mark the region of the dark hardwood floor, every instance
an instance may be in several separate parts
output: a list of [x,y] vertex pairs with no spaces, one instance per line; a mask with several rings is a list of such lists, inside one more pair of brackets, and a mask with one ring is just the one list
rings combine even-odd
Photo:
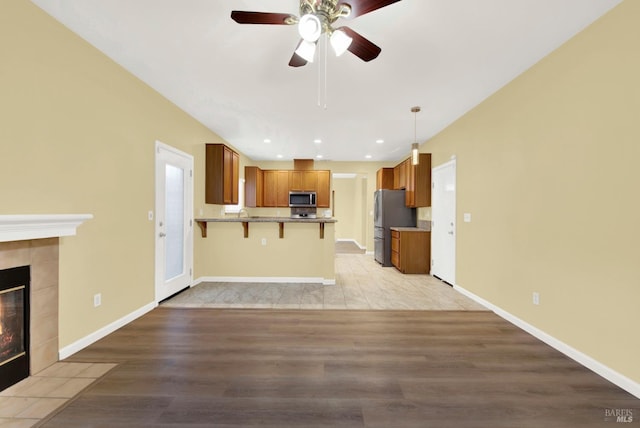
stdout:
[[606,419],[605,409],[632,409],[635,425],[640,418],[639,400],[490,312],[402,311],[310,311],[159,308],[74,355],[66,361],[115,362],[120,364],[39,426],[48,427],[335,427],[597,427],[617,425]]

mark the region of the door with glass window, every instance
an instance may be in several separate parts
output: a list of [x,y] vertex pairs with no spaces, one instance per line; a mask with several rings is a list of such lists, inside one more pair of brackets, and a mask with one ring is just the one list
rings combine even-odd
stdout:
[[156,141],[156,186],[155,231],[156,253],[155,268],[156,302],[160,302],[181,290],[190,286],[192,282],[193,238],[193,222],[192,218],[193,204],[193,157],[176,149]]

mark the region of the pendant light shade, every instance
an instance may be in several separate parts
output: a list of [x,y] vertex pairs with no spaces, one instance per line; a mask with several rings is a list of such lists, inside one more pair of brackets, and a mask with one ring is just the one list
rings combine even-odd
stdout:
[[411,107],[411,112],[414,113],[414,141],[411,147],[411,161],[412,165],[419,165],[419,145],[417,141],[417,113],[421,111],[421,109],[419,106]]

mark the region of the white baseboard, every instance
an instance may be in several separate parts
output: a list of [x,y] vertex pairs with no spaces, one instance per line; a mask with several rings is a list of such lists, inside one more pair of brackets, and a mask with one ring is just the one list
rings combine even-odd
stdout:
[[210,276],[212,277],[201,277],[195,280],[191,286],[192,287],[203,282],[227,282],[250,283],[320,283],[324,285],[335,285],[335,279],[329,279],[318,277],[216,277]]
[[366,247],[361,245],[357,240],[353,239],[336,239],[336,242],[352,242],[361,249],[366,251]]
[[111,333],[154,309],[158,303],[152,302],[100,329],[69,345],[59,350],[59,359],[61,360],[65,359],[86,347],[101,339]]
[[532,335],[587,368],[638,398],[640,398],[640,384],[612,369],[580,351],[555,338],[547,333],[487,301],[458,285],[453,285],[454,289],[491,310],[499,316]]
[[364,254],[368,255],[372,255],[372,256],[374,255],[374,251],[366,251],[366,253]]

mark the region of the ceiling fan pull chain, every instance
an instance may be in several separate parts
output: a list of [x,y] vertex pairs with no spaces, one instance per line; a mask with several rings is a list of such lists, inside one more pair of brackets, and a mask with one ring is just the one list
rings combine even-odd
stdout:
[[[322,70],[320,65],[319,62],[317,68],[318,72],[317,89],[317,106],[321,108],[321,70]],[[318,54],[318,58],[320,58],[320,54]]]
[[328,36],[325,37],[324,48],[324,101],[324,108],[326,111],[327,107],[327,81],[328,81],[327,77],[328,57],[327,59],[328,43]]

